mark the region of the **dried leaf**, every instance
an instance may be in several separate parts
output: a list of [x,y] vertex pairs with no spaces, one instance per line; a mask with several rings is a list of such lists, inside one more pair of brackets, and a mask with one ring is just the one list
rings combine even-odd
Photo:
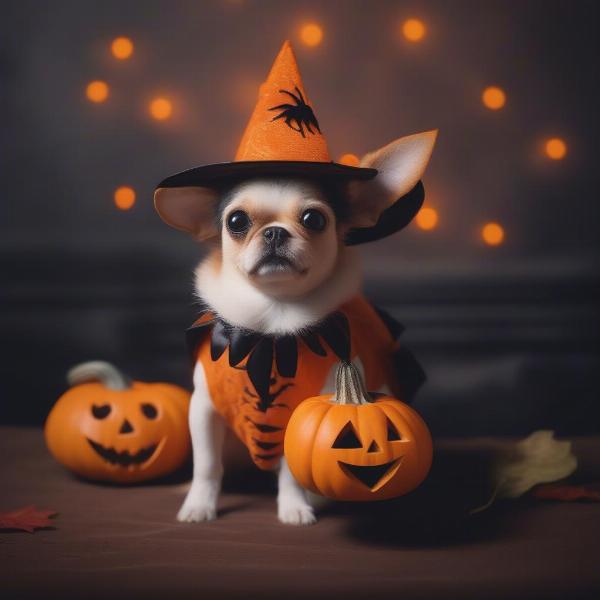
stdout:
[[549,483],[563,479],[572,474],[577,469],[577,460],[571,451],[571,441],[557,441],[554,437],[554,431],[541,430],[533,433],[502,454],[496,464],[493,475],[495,484],[494,490],[490,500],[483,505],[470,511],[471,515],[489,508],[497,498],[515,498],[519,497],[535,486],[542,483]]
[[571,451],[571,441],[556,441],[553,431],[544,430],[535,432],[515,445],[513,449],[504,457],[500,461],[496,468],[495,479],[499,489],[498,495],[502,497],[513,498],[519,497],[536,485],[542,483],[549,483],[568,477],[577,469],[577,460]]
[[8,513],[0,513],[0,530],[20,530],[32,533],[37,529],[51,527],[54,523],[49,519],[58,513],[53,510],[39,510],[32,506],[27,506]]
[[532,495],[539,499],[547,500],[570,501],[587,500],[596,501],[600,501],[600,489],[596,486],[590,486],[582,485],[578,486],[566,485],[542,485],[533,490]]

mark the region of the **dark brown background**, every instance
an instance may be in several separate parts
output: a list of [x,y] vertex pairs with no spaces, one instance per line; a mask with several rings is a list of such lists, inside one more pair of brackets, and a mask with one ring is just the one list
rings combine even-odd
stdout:
[[[257,89],[284,38],[292,39],[310,96],[335,158],[344,152],[363,153],[402,135],[438,126],[441,135],[425,180],[431,204],[440,210],[440,227],[428,234],[411,225],[405,232],[364,249],[368,293],[408,326],[405,337],[426,367],[431,379],[416,403],[436,435],[522,434],[536,428],[553,427],[563,434],[599,432],[598,259],[600,216],[597,199],[598,3],[591,1],[426,1],[232,2],[218,0],[161,2],[3,2],[0,23],[0,72],[1,168],[0,233],[1,421],[8,423],[40,423],[64,386],[64,372],[76,362],[94,358],[111,360],[137,378],[190,384],[182,331],[194,318],[190,274],[202,251],[188,239],[163,225],[152,209],[152,187],[165,176],[193,165],[230,159],[251,110]],[[165,124],[146,117],[146,101],[159,91],[175,99],[175,117]],[[483,246],[476,235],[481,222],[498,219],[507,228],[506,244],[494,249]],[[426,22],[429,34],[421,44],[409,45],[398,36],[398,23],[415,14]],[[546,161],[539,154],[539,142],[549,135],[564,136],[570,149],[566,160]],[[480,91],[488,84],[502,85],[509,97],[505,109],[494,113],[481,107]],[[323,45],[313,50],[298,43],[298,26],[311,19],[322,24],[325,34]],[[108,53],[109,42],[117,35],[129,35],[136,43],[133,59],[118,64]],[[87,81],[99,78],[112,84],[110,101],[92,106],[82,95]],[[123,183],[135,187],[139,198],[134,209],[124,214],[112,206],[112,191]]]

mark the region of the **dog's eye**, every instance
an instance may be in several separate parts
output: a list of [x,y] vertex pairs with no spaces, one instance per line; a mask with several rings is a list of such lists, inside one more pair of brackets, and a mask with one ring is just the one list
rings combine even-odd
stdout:
[[229,231],[234,234],[241,234],[246,232],[250,228],[251,222],[249,217],[247,213],[241,210],[236,210],[231,213],[227,218],[226,224]]
[[319,211],[315,209],[307,209],[302,213],[301,220],[302,225],[307,229],[314,231],[321,231],[325,228],[326,224],[326,219],[324,215]]
[[111,406],[107,404],[102,405],[92,405],[92,412],[93,416],[97,419],[102,419],[107,418],[111,411]]

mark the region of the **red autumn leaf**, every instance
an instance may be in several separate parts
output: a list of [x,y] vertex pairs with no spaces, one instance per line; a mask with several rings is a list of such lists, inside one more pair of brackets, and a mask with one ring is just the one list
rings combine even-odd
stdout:
[[11,512],[5,513],[0,513],[0,530],[20,530],[32,533],[37,529],[53,526],[53,522],[49,519],[58,513],[53,510],[39,510],[32,506],[26,506]]
[[571,501],[583,500],[600,501],[600,490],[595,486],[588,486],[582,485],[578,486],[568,485],[550,485],[539,486],[532,491],[533,496],[539,499],[548,500]]

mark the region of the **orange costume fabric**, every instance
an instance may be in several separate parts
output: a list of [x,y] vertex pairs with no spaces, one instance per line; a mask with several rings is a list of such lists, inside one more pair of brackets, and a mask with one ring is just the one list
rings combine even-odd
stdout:
[[[401,396],[393,358],[398,351],[399,345],[382,316],[361,296],[356,296],[339,308],[334,315],[338,322],[331,321],[336,332],[335,336],[327,332],[321,336],[317,324],[314,335],[283,336],[283,340],[272,336],[261,336],[248,331],[245,338],[234,345],[235,333],[230,330],[210,312],[204,313],[188,331],[194,333],[192,344],[195,360],[201,362],[204,368],[210,395],[215,408],[247,447],[254,462],[262,470],[276,467],[282,454],[285,429],[293,411],[299,403],[311,396],[319,395],[333,366],[342,359],[359,359],[364,367],[368,390],[376,390],[386,383],[396,395]],[[263,385],[254,373],[262,368],[265,381]],[[247,349],[254,348],[252,355]]]

